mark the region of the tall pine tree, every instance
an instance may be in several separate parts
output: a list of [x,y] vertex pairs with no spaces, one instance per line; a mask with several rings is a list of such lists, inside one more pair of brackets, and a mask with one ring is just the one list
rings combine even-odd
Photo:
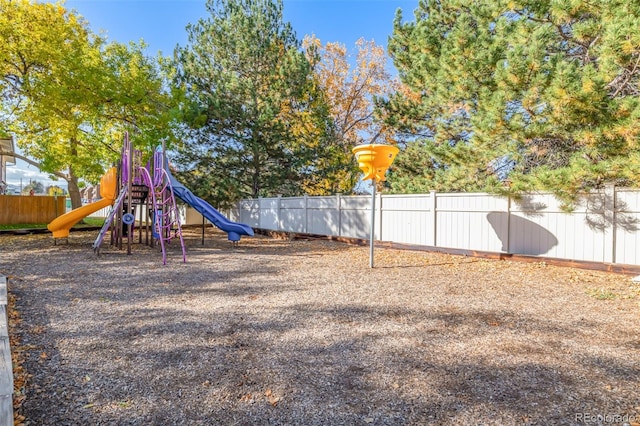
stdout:
[[388,180],[395,191],[456,190],[524,191],[534,189],[549,190],[568,203],[574,202],[579,192],[601,187],[608,183],[637,186],[640,169],[640,106],[638,96],[640,92],[640,4],[618,0],[588,1],[507,0],[474,2],[451,0],[432,1],[422,0],[415,12],[415,20],[406,22],[397,14],[389,49],[402,81],[408,89],[381,102],[388,123],[409,137],[409,156],[399,156]]
[[314,172],[313,159],[324,146],[316,142],[328,127],[327,111],[316,92],[310,65],[290,24],[283,22],[282,1],[258,0],[208,0],[207,5],[210,17],[188,27],[189,45],[177,49],[177,84],[186,90],[187,100],[184,110],[187,126],[184,143],[177,159],[182,178],[206,199],[220,205],[245,197],[301,194],[306,173]]

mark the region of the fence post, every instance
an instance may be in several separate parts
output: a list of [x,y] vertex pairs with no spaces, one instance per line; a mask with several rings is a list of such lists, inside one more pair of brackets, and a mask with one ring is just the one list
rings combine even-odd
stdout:
[[276,231],[281,231],[283,227],[282,224],[281,211],[282,207],[281,205],[282,199],[282,195],[278,193],[277,198],[277,206],[276,215],[277,227]]
[[341,199],[341,194],[337,192],[336,196],[337,200],[337,211],[338,221],[337,228],[338,226],[337,232],[337,236],[341,236],[342,234],[341,223],[342,225],[342,220]]
[[604,221],[604,228],[603,232],[604,242],[603,262],[615,263],[616,259],[615,247],[616,245],[616,228],[615,199],[616,195],[615,186],[611,185],[607,185],[604,189],[603,217]]
[[263,212],[262,197],[259,196],[257,200],[258,204],[258,227],[261,228],[262,228],[263,224],[263,220],[264,214]]
[[506,253],[510,254],[511,253],[510,246],[510,233],[511,235],[510,228],[511,219],[512,211],[511,213],[512,199],[510,195],[507,198],[507,219],[506,240],[506,244],[503,245],[506,247]]
[[309,226],[308,225],[308,195],[306,194],[304,194],[304,233],[308,233]]
[[437,206],[436,201],[436,191],[430,191],[431,208],[429,213],[428,222],[432,231],[432,237],[430,243],[431,246],[436,247],[437,242],[437,238],[436,234],[437,230],[436,217],[436,210]]
[[377,200],[376,204],[377,206],[376,211],[378,219],[377,220],[376,225],[377,223],[376,232],[375,230],[377,237],[378,240],[382,240],[382,228],[383,230],[382,223],[382,195],[379,191],[376,195],[377,196]]

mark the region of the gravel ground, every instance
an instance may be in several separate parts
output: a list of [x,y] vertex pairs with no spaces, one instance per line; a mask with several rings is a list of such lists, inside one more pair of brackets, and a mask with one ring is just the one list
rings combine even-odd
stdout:
[[481,259],[433,253],[376,249],[376,268],[368,269],[368,248],[327,241],[279,240],[261,236],[245,238],[234,249],[223,234],[209,229],[205,245],[200,244],[199,228],[184,233],[188,244],[187,263],[182,263],[179,247],[174,244],[165,267],[158,250],[136,244],[131,255],[107,246],[97,258],[90,249],[97,232],[72,233],[67,244],[54,245],[49,235],[0,236],[0,274],[9,276],[9,289],[21,320],[12,320],[15,350],[21,355],[26,380],[17,380],[20,401],[16,416],[27,425],[555,425],[640,424],[640,286],[626,276],[545,265]]

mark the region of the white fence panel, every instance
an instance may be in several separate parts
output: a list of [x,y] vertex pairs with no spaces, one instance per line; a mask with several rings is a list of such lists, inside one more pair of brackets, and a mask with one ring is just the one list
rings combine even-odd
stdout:
[[578,236],[581,232],[580,228],[587,228],[592,235],[591,230],[580,224],[576,217],[558,213],[550,213],[545,215],[527,216],[519,212],[513,212],[510,216],[509,239],[510,237],[509,252],[514,253],[532,255],[543,255],[551,257],[566,258],[580,260],[595,260],[593,254],[594,244],[599,247],[594,249],[600,252],[600,260],[602,260],[602,237],[591,243],[590,254],[584,250],[584,242],[575,244],[570,236],[574,235],[581,240],[593,240],[582,235]]
[[341,197],[341,210],[370,210],[370,206],[371,196],[353,196],[351,197]]
[[341,214],[340,225],[340,236],[355,238],[369,238],[370,223],[370,202],[371,198],[366,196],[355,196],[351,197],[342,197],[340,209]]
[[238,222],[244,223],[251,227],[258,228],[260,227],[260,220],[262,216],[260,206],[259,200],[241,200],[238,205],[237,215],[232,219]]
[[263,198],[259,199],[260,209],[259,228],[266,229],[279,229],[280,225],[279,220],[279,198]]
[[[564,212],[561,208],[561,204],[552,194],[542,193],[536,193],[528,195],[524,195],[518,198],[511,200],[510,207],[510,211],[516,211],[525,213],[529,215],[543,214],[545,212]],[[574,211],[586,211],[582,205],[578,205]]]
[[340,202],[341,196],[334,196],[332,197],[308,197],[307,202],[307,207],[310,209],[333,209],[338,210]]
[[380,197],[380,216],[379,220],[381,226],[380,239],[384,241],[389,241],[420,245],[429,245],[433,238],[433,227],[429,225],[429,215],[433,209],[430,195],[390,195]]
[[306,210],[301,208],[291,208],[287,209],[280,209],[280,228],[278,229],[288,232],[306,233]]
[[570,214],[562,210],[561,203],[550,194],[533,194],[512,202],[509,218],[509,252],[513,253],[531,255],[542,255],[550,257],[589,261],[606,261],[605,250],[606,236],[603,225],[604,219],[603,211],[604,205],[604,194],[593,194],[577,205]]
[[336,236],[340,235],[340,229],[341,213],[340,215],[341,195],[330,197],[307,197],[307,233],[321,235],[325,235]]
[[[542,256],[575,260],[630,264],[640,264],[640,254],[635,252],[640,240],[640,190],[614,190],[610,188],[604,191],[586,195],[571,213],[563,211],[560,203],[552,194],[536,193],[512,199],[482,193],[456,194],[378,195],[376,199],[376,221],[375,238],[383,241],[458,249]],[[245,204],[240,204],[241,219],[245,223],[260,223],[261,228],[369,239],[371,196],[338,197],[302,197],[260,200],[260,208],[250,214]]]
[[486,223],[489,225],[484,227],[478,233],[478,237],[483,238],[487,241],[485,245],[486,250],[504,253],[510,253],[510,222],[511,216],[508,211],[491,211],[486,214]]
[[429,212],[411,211],[404,212],[395,210],[383,210],[381,219],[382,225],[381,240],[421,245],[429,245],[432,237],[433,232],[425,218]]
[[601,229],[597,229],[589,220],[600,221],[602,215],[592,212],[587,215],[587,206],[602,205],[600,195],[596,194],[590,202],[578,205],[572,214],[568,214],[561,209],[561,203],[550,194],[542,194],[538,193],[512,200],[508,214],[509,227],[507,234],[508,239],[507,252],[519,254],[534,255],[580,260],[599,261],[604,261],[603,248],[605,237]]
[[341,224],[340,235],[342,236],[354,238],[361,238],[368,239],[370,230],[370,212],[363,210],[341,210]]
[[485,228],[487,212],[472,212],[466,211],[456,212],[452,211],[440,212],[438,208],[436,229],[437,237],[437,245],[441,247],[461,249],[500,251],[500,244],[493,250],[481,241],[480,237],[481,233],[487,233]]
[[306,198],[302,197],[295,197],[291,198],[280,198],[280,207],[283,209],[304,209],[306,206]]
[[[607,188],[603,191],[586,195],[571,213],[562,210],[560,202],[551,194],[536,193],[512,199],[481,193],[454,194],[378,195],[376,200],[375,222],[375,239],[400,243],[457,249],[541,256],[573,260],[640,265],[640,252],[636,249],[640,244],[640,190]],[[242,200],[232,212],[231,219],[260,229],[369,239],[371,212],[371,196],[336,196],[321,197],[262,198],[255,200]],[[109,209],[93,213],[97,217],[105,216]]]
[[505,227],[505,219],[502,214],[508,215],[509,203],[507,199],[481,193],[475,194],[438,194],[437,198],[436,223],[437,246],[450,248],[496,252],[507,251]]
[[307,212],[307,233],[319,235],[340,236],[340,213],[337,208],[333,209],[309,209]]
[[432,208],[430,195],[421,194],[419,195],[382,195],[382,202],[381,206],[382,210],[408,211],[429,212]]
[[492,222],[490,218],[493,212],[480,213],[475,211],[472,216],[473,220],[471,227],[470,240],[470,249],[475,250],[495,252],[506,252],[503,248],[506,245],[501,237],[501,230],[508,227],[508,215],[504,215],[497,220]]
[[640,264],[640,232],[640,191],[636,190],[624,190],[617,191],[615,203],[616,208],[615,223],[615,262],[623,264],[631,264],[636,265]]
[[437,211],[474,211],[478,212],[501,211],[507,211],[509,200],[507,199],[484,193],[443,193],[437,195]]
[[306,197],[301,197],[285,198],[279,197],[277,201],[279,202],[279,211],[280,225],[279,229],[288,232],[306,233]]

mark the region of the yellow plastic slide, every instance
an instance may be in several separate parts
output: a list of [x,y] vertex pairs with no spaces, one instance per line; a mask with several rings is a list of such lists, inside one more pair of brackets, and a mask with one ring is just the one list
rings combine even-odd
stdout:
[[53,238],[67,238],[71,227],[84,218],[94,212],[111,205],[116,200],[117,172],[115,167],[108,170],[106,174],[100,179],[100,196],[102,197],[99,201],[85,205],[79,208],[73,210],[58,217],[48,224],[47,228],[53,233]]

